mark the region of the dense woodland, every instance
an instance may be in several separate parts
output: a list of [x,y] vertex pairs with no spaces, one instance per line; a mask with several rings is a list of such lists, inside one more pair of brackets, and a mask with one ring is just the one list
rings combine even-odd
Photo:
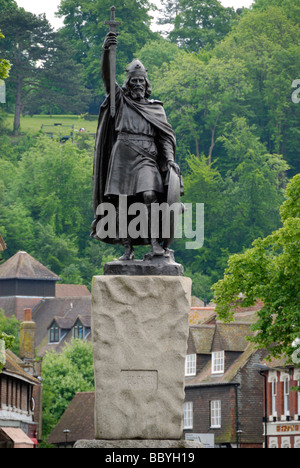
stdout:
[[[193,293],[202,299],[213,299],[212,285],[222,278],[230,255],[243,252],[255,239],[265,237],[282,226],[279,210],[288,181],[300,171],[300,107],[296,80],[300,80],[300,0],[255,0],[251,9],[224,8],[218,0],[166,0],[161,2],[160,33],[151,30],[150,3],[146,0],[115,0],[117,19],[123,22],[119,29],[117,56],[117,80],[122,85],[126,65],[136,56],[147,66],[152,88],[152,97],[163,101],[168,118],[177,135],[177,160],[183,172],[185,188],[184,202],[205,204],[205,242],[200,250],[185,250],[185,239],[176,239],[173,245],[177,260],[184,265],[186,274],[193,278]],[[105,0],[62,0],[58,12],[64,19],[64,27],[55,32],[44,16],[36,16],[17,6],[14,0],[0,0],[0,60],[0,72],[6,83],[7,103],[0,105],[0,160],[1,168],[0,191],[0,231],[8,247],[2,257],[7,258],[20,249],[25,250],[60,276],[64,282],[90,285],[92,275],[101,273],[104,262],[120,255],[118,249],[93,240],[89,236],[92,214],[92,185],[93,141],[83,145],[68,143],[63,145],[42,135],[24,134],[21,124],[21,115],[48,114],[97,114],[104,95],[100,74],[101,48],[107,29],[103,22],[108,19],[111,1]],[[5,119],[6,112],[14,113],[14,128],[8,128]]]

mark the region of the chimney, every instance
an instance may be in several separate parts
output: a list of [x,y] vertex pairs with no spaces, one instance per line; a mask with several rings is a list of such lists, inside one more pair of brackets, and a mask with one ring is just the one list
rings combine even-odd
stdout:
[[30,361],[34,360],[35,356],[35,341],[36,323],[32,321],[31,309],[24,309],[24,320],[21,324],[20,329],[20,358],[26,361]]

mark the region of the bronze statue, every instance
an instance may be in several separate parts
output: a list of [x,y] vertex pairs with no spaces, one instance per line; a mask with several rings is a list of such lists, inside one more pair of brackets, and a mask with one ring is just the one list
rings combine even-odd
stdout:
[[[134,258],[134,245],[151,244],[152,249],[151,256],[164,256],[173,239],[171,234],[167,239],[158,234],[151,236],[151,204],[174,201],[176,197],[168,195],[168,188],[171,176],[176,182],[178,191],[183,195],[183,189],[180,169],[175,162],[176,140],[174,132],[171,126],[167,121],[162,102],[155,100],[150,100],[151,89],[147,74],[147,70],[141,62],[135,58],[126,69],[127,77],[121,88],[115,81],[115,52],[117,44],[116,22],[114,20],[114,10],[113,7],[111,21],[107,22],[110,26],[110,31],[104,40],[101,67],[101,73],[107,96],[100,110],[95,149],[94,172],[94,208],[95,218],[92,225],[92,236],[108,243],[122,243],[125,250],[120,260],[130,260]],[[118,226],[121,216],[119,199],[123,196],[127,196],[129,204],[140,201],[147,207],[149,231],[147,237],[134,239],[129,236],[121,237],[119,227],[115,237],[100,238],[97,234],[97,226],[102,215],[97,210],[101,203],[112,203],[116,210],[116,222]]]

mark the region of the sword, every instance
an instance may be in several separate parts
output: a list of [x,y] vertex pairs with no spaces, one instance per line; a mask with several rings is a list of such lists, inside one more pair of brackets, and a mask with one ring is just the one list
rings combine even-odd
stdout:
[[[116,63],[116,45],[111,45],[109,49],[110,67],[110,112],[112,119],[115,115],[115,85]],[[115,22],[115,9],[113,5],[110,10],[111,10],[111,17],[109,21],[105,21],[104,24],[109,25],[109,31],[115,33],[117,32],[116,27],[122,23],[120,22]]]

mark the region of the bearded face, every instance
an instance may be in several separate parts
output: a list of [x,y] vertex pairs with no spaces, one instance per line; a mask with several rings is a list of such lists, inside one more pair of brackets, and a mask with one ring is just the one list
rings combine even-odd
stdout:
[[146,80],[144,76],[140,75],[141,76],[135,76],[131,78],[130,77],[129,86],[130,94],[132,99],[136,100],[140,100],[145,98],[146,84]]

